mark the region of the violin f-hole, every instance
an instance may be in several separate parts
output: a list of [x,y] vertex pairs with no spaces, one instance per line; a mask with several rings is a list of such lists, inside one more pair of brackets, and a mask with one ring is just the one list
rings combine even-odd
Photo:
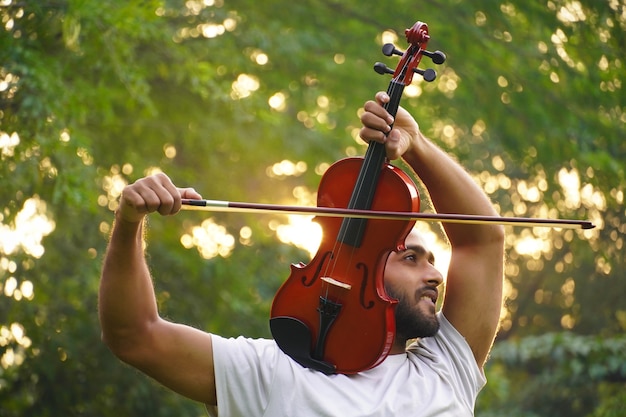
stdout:
[[309,281],[306,275],[303,275],[301,279],[302,284],[306,287],[312,286],[320,275],[322,269],[326,264],[327,259],[332,259],[333,255],[332,251],[327,251],[322,257],[321,262],[319,262],[315,271],[313,275]]
[[369,275],[367,266],[363,263],[357,264],[357,268],[362,270],[362,278],[361,282],[359,298],[361,306],[365,309],[370,309],[374,307],[375,303],[371,300],[366,304],[365,297],[367,284],[369,279]]

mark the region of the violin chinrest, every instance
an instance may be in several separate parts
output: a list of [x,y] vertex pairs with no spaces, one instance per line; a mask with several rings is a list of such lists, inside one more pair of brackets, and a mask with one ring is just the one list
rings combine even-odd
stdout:
[[304,367],[314,369],[328,375],[336,373],[336,366],[325,361],[314,359],[311,355],[311,346],[312,340],[311,331],[305,323],[293,317],[279,316],[270,319],[270,327],[272,335],[283,352]]

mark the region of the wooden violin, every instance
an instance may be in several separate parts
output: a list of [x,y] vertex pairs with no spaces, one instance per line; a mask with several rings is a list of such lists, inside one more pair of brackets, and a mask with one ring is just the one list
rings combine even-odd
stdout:
[[[383,273],[390,252],[402,248],[406,237],[413,227],[416,220],[399,221],[350,217],[340,218],[325,217],[317,219],[323,231],[323,237],[318,251],[309,264],[292,265],[290,275],[275,295],[271,310],[270,329],[275,340],[281,349],[301,365],[327,373],[355,373],[376,366],[388,355],[395,337],[395,300],[387,295],[384,288]],[[363,158],[345,158],[331,165],[322,177],[318,190],[317,206],[323,207],[404,212],[418,212],[420,204],[419,193],[413,181],[401,170],[388,163],[384,144],[371,142]],[[387,91],[391,99],[385,108],[392,116],[396,114],[404,87],[410,84],[414,73],[422,74],[426,80],[435,79],[434,71],[421,71],[417,67],[422,56],[433,56],[441,63],[445,57],[440,53],[432,54],[424,50],[429,38],[427,25],[419,22],[405,32],[410,47],[402,54],[392,46],[384,46],[383,51],[386,55],[401,54],[402,58],[394,72],[378,63],[375,67],[379,73],[394,73]]]

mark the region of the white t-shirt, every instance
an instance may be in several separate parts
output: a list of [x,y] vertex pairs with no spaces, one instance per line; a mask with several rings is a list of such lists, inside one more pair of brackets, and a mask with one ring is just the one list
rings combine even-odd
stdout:
[[476,363],[469,345],[443,315],[439,312],[440,330],[435,337],[422,339],[408,348],[406,354],[390,355],[377,367],[352,375],[335,374],[329,375],[302,367],[283,353],[273,340],[244,338],[228,339],[217,336],[212,337],[218,407],[208,407],[209,415],[223,417],[310,417],[375,417],[403,416],[422,417],[428,416],[453,417],[472,416],[476,397],[486,382],[484,374]]

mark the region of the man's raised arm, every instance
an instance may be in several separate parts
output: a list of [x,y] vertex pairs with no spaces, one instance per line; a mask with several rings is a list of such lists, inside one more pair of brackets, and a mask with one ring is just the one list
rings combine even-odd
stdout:
[[[491,224],[466,224],[444,223],[444,229],[452,247],[451,261],[449,266],[443,308],[444,315],[467,340],[479,365],[483,365],[491,348],[498,326],[502,304],[504,231],[502,226]],[[461,166],[420,132],[418,124],[404,109],[400,108],[394,121],[381,105],[389,99],[386,93],[378,93],[375,101],[366,102],[361,118],[364,128],[360,131],[363,139],[384,142],[390,159],[401,157],[410,165],[426,187],[437,212],[494,216],[499,216],[487,196]],[[393,123],[393,131],[388,127]]]
[[99,295],[99,314],[103,340],[116,356],[147,374],[168,387],[190,398],[209,404],[215,404],[215,385],[210,334],[185,326],[166,321],[159,317],[151,277],[144,258],[143,223],[146,214],[156,212],[165,215],[175,214],[181,207],[181,198],[201,198],[193,189],[176,188],[165,174],[158,174],[138,181],[124,188],[103,266]]

